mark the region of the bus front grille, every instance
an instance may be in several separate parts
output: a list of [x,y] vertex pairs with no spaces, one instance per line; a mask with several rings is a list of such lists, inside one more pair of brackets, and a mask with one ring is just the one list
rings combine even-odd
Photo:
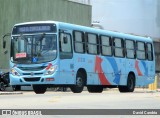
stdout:
[[48,66],[41,66],[37,67],[17,67],[20,69],[24,71],[32,71],[30,70],[35,71],[40,71],[46,68]]
[[36,77],[32,78],[24,78],[24,80],[29,82],[34,81],[39,81],[40,79],[40,77]]
[[21,73],[24,75],[33,75],[31,74],[38,75],[42,75],[44,73]]

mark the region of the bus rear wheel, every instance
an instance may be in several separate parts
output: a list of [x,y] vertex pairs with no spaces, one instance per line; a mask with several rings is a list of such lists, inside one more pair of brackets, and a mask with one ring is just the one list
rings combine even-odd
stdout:
[[44,94],[46,92],[47,88],[45,85],[33,85],[33,89],[36,94]]
[[81,93],[83,90],[85,81],[84,80],[83,75],[79,72],[78,71],[76,78],[76,85],[71,86],[70,88],[73,93]]
[[88,92],[93,93],[102,93],[103,89],[103,86],[87,86]]
[[127,86],[120,86],[118,87],[120,92],[133,92],[135,87],[135,78],[133,74],[129,74],[127,81]]

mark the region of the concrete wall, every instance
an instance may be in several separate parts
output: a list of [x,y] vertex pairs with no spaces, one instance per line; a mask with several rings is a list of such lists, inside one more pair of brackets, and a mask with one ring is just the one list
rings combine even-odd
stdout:
[[[0,0],[0,37],[1,41],[0,46],[0,68],[3,69],[7,69],[9,66],[8,59],[9,61],[9,53],[6,55],[3,54],[4,51],[2,47],[2,36],[6,33],[11,32],[12,26],[17,23],[22,22],[32,21],[49,20],[53,20],[60,21],[77,24],[81,25],[90,26],[91,22],[91,6],[89,5],[81,4],[73,2],[66,0]],[[7,41],[7,48],[9,51],[9,44]]]

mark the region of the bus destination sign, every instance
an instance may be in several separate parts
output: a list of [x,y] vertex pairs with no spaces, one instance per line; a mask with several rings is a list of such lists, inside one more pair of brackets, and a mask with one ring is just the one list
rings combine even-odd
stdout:
[[19,34],[23,33],[24,34],[29,33],[33,33],[48,32],[56,32],[56,25],[54,24],[28,24],[30,25],[25,25],[15,26],[13,29],[13,30],[12,34]]
[[27,26],[29,27],[25,26],[27,27],[19,27],[18,31],[21,32],[35,32],[36,30],[36,32],[49,31],[51,30],[51,27],[49,26]]

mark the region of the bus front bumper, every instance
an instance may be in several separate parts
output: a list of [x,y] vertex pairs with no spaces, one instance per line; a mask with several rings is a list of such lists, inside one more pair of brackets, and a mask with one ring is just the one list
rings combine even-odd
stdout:
[[58,84],[58,80],[56,76],[56,74],[52,75],[48,75],[36,76],[15,76],[11,74],[10,75],[10,85],[23,85],[21,86],[26,85],[41,84]]

